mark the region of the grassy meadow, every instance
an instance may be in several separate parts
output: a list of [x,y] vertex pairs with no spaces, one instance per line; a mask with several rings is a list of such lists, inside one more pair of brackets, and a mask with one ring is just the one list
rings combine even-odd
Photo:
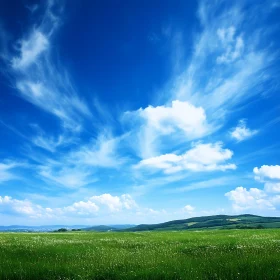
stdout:
[[258,230],[231,230],[156,232],[107,232],[103,233],[91,232],[42,233],[0,233],[0,279],[118,279],[261,279],[280,279],[280,230],[274,229],[262,229]]

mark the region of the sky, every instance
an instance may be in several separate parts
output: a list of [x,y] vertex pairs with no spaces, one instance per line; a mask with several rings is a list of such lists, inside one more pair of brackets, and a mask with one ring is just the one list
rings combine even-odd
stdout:
[[0,4],[0,225],[7,225],[73,225],[126,224],[155,223],[198,216],[221,214],[235,215],[245,213],[269,216],[280,216],[280,141],[279,36],[280,0],[200,1],[167,0],[121,1],[55,1],[2,0]]

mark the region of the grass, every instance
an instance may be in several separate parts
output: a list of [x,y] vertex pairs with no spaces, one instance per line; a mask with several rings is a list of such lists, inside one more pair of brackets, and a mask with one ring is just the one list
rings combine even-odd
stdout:
[[202,231],[152,232],[114,232],[103,233],[85,232],[49,233],[0,233],[0,279],[115,279],[261,279],[280,279],[280,230],[274,229],[265,229],[263,230],[224,230]]

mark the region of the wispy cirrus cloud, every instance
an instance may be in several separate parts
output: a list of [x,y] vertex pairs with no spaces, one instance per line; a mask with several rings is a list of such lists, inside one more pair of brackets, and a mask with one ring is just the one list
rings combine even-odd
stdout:
[[179,78],[175,78],[174,85],[171,90],[172,98],[190,102],[196,106],[202,106],[209,117],[209,123],[213,123],[220,127],[223,123],[224,118],[228,116],[229,110],[234,109],[236,105],[246,100],[254,95],[259,95],[261,88],[256,87],[266,82],[270,75],[263,75],[263,69],[269,74],[269,68],[273,63],[274,54],[269,49],[269,45],[264,46],[262,43],[266,32],[262,29],[251,31],[251,26],[252,22],[257,22],[258,19],[256,15],[247,12],[245,17],[242,3],[232,3],[224,9],[220,6],[218,2],[211,2],[201,1],[199,6],[198,17],[200,21],[202,32],[197,35],[191,59],[185,70]]
[[185,183],[185,186],[176,188],[168,191],[168,193],[180,193],[192,191],[200,189],[213,188],[218,187],[222,187],[232,185],[236,180],[236,178],[232,176],[224,176],[222,177],[214,178],[206,180],[193,182],[189,183]]
[[231,26],[232,27],[224,28],[220,28],[217,30],[217,34],[224,48],[224,53],[217,57],[217,63],[231,63],[237,60],[242,54],[244,48],[244,44],[243,40],[241,36],[235,36],[236,28]]
[[42,33],[38,30],[34,30],[30,35],[29,37],[20,41],[19,42],[19,55],[17,56],[12,58],[11,62],[12,64],[12,68],[19,71],[23,71],[33,64],[37,62],[38,62],[39,59],[41,54],[48,50],[49,46],[49,41],[47,37]]
[[98,138],[71,149],[56,157],[56,159],[47,159],[33,155],[38,161],[36,169],[38,174],[43,180],[47,180],[49,182],[53,182],[61,186],[68,188],[80,188],[92,183],[98,181],[97,171],[101,168],[119,169],[126,161],[125,157],[119,155],[118,149],[122,139],[113,137],[107,134],[100,134]]
[[[232,117],[231,113],[236,109],[238,104],[242,104],[251,97],[262,94],[261,87],[269,78],[273,83],[272,67],[275,56],[269,45],[262,44],[262,39],[266,36],[265,31],[261,28],[252,33],[250,27],[249,20],[257,22],[257,17],[253,14],[244,15],[244,8],[242,3],[230,3],[225,9],[217,2],[200,1],[198,16],[202,30],[196,34],[192,53],[181,74],[176,73],[170,80],[160,93],[162,103],[157,106],[151,105],[132,112],[126,112],[124,116],[129,118],[133,125],[139,127],[132,134],[133,143],[138,143],[136,148],[137,154],[142,160],[140,165],[150,160],[159,161],[165,166],[173,166],[175,162],[181,161],[172,152],[179,149],[186,149],[192,139],[201,139],[206,136],[210,137],[224,126],[226,120]],[[249,129],[243,120],[232,134],[238,141],[242,141],[257,134],[257,130]],[[264,70],[267,75],[262,75]]]
[[16,175],[16,169],[22,167],[24,167],[25,164],[21,162],[20,162],[8,160],[0,162],[0,183],[7,181],[8,181],[20,178]]
[[79,132],[82,128],[84,118],[91,118],[91,113],[85,101],[79,97],[65,69],[58,65],[55,61],[52,54],[53,35],[57,30],[61,22],[61,13],[62,9],[56,1],[47,1],[45,4],[41,22],[39,22],[35,25],[20,38],[15,45],[16,52],[5,57],[5,60],[8,65],[7,69],[9,73],[10,81],[23,99],[31,103],[41,110],[51,114],[59,119],[64,128],[73,132]]

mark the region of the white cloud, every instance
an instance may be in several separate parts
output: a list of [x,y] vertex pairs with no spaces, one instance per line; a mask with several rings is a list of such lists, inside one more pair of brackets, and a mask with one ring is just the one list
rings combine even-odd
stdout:
[[266,165],[264,165],[260,167],[261,168],[256,167],[252,170],[255,176],[255,180],[260,181],[264,183],[264,190],[268,193],[280,193],[280,166],[278,165],[270,165],[272,166]]
[[122,164],[124,160],[118,157],[117,153],[117,149],[121,140],[120,138],[114,138],[108,135],[100,134],[96,140],[91,142],[87,145],[83,145],[76,150],[70,153],[64,161],[74,163],[78,165],[89,166],[108,167],[112,167],[116,168]]
[[280,166],[278,165],[272,166],[274,165],[268,166],[270,165],[264,165],[260,167],[261,168],[256,167],[253,169],[254,175],[255,173],[255,178],[256,180],[273,179],[280,179]]
[[280,182],[267,182],[266,184],[265,182],[264,189],[267,193],[280,193]]
[[67,166],[63,166],[63,163],[56,162],[50,161],[45,164],[47,165],[42,165],[38,167],[38,173],[42,178],[63,186],[67,188],[79,188],[87,185],[96,181],[97,180],[93,175],[95,173],[91,172],[83,167]]
[[187,205],[183,207],[183,211],[184,211],[188,213],[192,213],[195,209],[194,207],[190,205]]
[[172,154],[167,154],[142,160],[136,167],[139,168],[154,168],[163,170],[166,173],[173,173],[178,172],[183,170],[198,171],[212,171],[219,170],[224,171],[228,169],[234,169],[237,167],[233,164],[224,163],[231,158],[233,154],[232,150],[222,148],[222,142],[218,142],[214,144],[205,144],[197,143],[193,148],[189,150],[184,154],[180,155]]
[[14,57],[12,60],[12,67],[18,70],[24,70],[29,66],[37,61],[38,56],[48,49],[49,45],[49,42],[47,37],[38,30],[34,30],[28,39],[20,41],[20,53],[19,57]]
[[277,165],[273,166],[264,165],[259,168],[255,167],[253,171],[255,175],[255,180],[260,181],[264,183],[264,189],[252,188],[248,190],[242,187],[239,187],[225,194],[233,203],[233,209],[240,211],[248,209],[266,209],[273,210],[279,207],[280,203],[280,195],[275,195],[280,192],[280,166]]
[[93,196],[86,200],[78,201],[68,206],[57,208],[43,207],[32,202],[28,200],[23,200],[15,199],[11,197],[7,196],[0,196],[0,207],[1,213],[11,215],[17,215],[26,216],[30,218],[56,218],[60,219],[64,217],[81,216],[83,217],[95,215],[94,216],[100,215],[100,216],[116,212],[127,211],[136,211],[138,208],[137,204],[129,194],[125,194],[118,196],[113,196],[110,194],[103,194],[98,196]]
[[71,213],[79,215],[87,215],[96,214],[99,210],[99,208],[94,202],[90,201],[80,201],[74,203],[70,206],[63,208],[63,211],[67,213]]
[[247,189],[241,186],[225,194],[233,203],[233,209],[236,211],[243,211],[249,209],[271,209],[271,210],[275,209],[271,199],[267,195],[264,191],[257,188],[251,188],[247,190]]
[[222,44],[224,53],[217,57],[217,63],[231,63],[236,60],[241,56],[244,49],[244,44],[243,40],[240,36],[236,36],[236,31],[235,27],[232,26],[228,28],[220,28],[217,30],[217,34],[219,39]]
[[240,142],[252,137],[253,136],[259,132],[256,130],[252,130],[246,127],[246,121],[244,120],[240,120],[238,126],[233,129],[230,133],[231,137],[235,139],[239,142]]
[[63,135],[59,135],[56,140],[54,137],[50,137],[41,135],[38,135],[31,140],[33,144],[37,146],[50,152],[54,153],[59,146],[66,145],[68,142],[69,144],[69,139],[65,138]]
[[[126,159],[119,157],[118,152],[119,143],[122,139],[118,138],[114,138],[108,135],[100,134],[98,138],[95,140],[90,141],[90,143],[81,145],[73,149],[68,152],[64,152],[57,160],[47,160],[44,158],[36,159],[40,163],[37,168],[39,175],[45,180],[50,181],[68,188],[79,188],[95,182],[98,180],[97,175],[98,168],[112,168],[117,169],[121,167]],[[50,146],[52,152],[54,147]]]
[[16,86],[24,99],[37,106],[41,109],[56,116],[62,121],[65,128],[74,132],[81,131],[82,117],[89,117],[91,114],[87,106],[76,94],[66,82],[61,84],[63,77],[59,77],[60,73],[56,73],[54,69],[50,69],[55,73],[47,73],[49,69],[42,69],[43,72],[36,73],[35,75],[27,73],[25,78],[18,79]]
[[192,182],[189,184],[186,183],[186,186],[174,188],[167,192],[170,193],[175,193],[186,192],[194,190],[201,189],[217,187],[223,187],[228,185],[232,185],[232,183],[236,181],[236,178],[235,177],[223,176],[225,177],[220,177],[203,181],[199,180],[198,182]]
[[249,20],[251,24],[258,21],[258,16],[252,11],[244,13],[242,3],[236,3],[229,4],[226,8],[222,8],[219,1],[201,1],[200,4],[198,14],[202,29],[201,33],[197,35],[194,46],[194,51],[189,63],[186,67],[186,71],[179,76],[175,78],[171,86],[166,91],[166,95],[172,95],[171,99],[176,99],[189,102],[196,106],[202,106],[206,112],[208,123],[217,128],[222,126],[227,115],[233,110],[237,108],[238,104],[247,100],[253,96],[257,96],[263,92],[262,84],[269,78],[272,83],[274,82],[269,75],[263,75],[263,70],[268,74],[273,61],[274,52],[268,51],[269,45],[260,44],[266,36],[265,30],[256,29],[254,33],[245,28]]
[[96,196],[92,196],[89,201],[93,201],[106,206],[108,207],[110,211],[115,212],[119,211],[123,209],[131,209],[137,207],[137,205],[136,203],[129,194],[124,194],[119,197],[117,196],[113,196],[109,194],[102,194],[104,195]]
[[141,117],[146,120],[147,124],[152,127],[160,133],[165,134],[169,134],[173,133],[178,129],[182,130],[185,134],[188,139],[200,137],[206,133],[207,129],[206,116],[203,107],[196,107],[191,104],[187,102],[183,102],[176,100],[172,102],[171,107],[165,106],[160,106],[156,107],[150,106],[144,109],[139,109],[138,112]]
[[156,106],[158,107],[149,106],[144,109],[140,108],[139,110],[125,113],[125,118],[129,120],[135,120],[141,123],[141,127],[138,133],[138,142],[140,149],[140,157],[145,158],[150,157],[155,155],[159,146],[158,138],[164,136],[181,137],[185,141],[200,138],[209,133],[211,129],[207,122],[205,111],[202,107],[196,107],[188,102],[182,102],[178,100],[174,100],[170,105]]
[[38,205],[36,205],[27,200],[18,200],[8,196],[0,196],[0,208],[2,213],[15,214],[25,215],[31,217],[40,217],[42,214],[42,207]]
[[149,218],[154,217],[162,216],[162,215],[166,216],[168,214],[166,210],[164,209],[156,210],[152,208],[145,208],[143,209],[139,209],[136,213],[137,216],[142,216],[146,217],[148,216]]
[[83,118],[91,118],[91,113],[85,101],[79,98],[69,77],[66,71],[55,63],[52,57],[52,53],[50,47],[53,33],[57,29],[60,19],[57,13],[63,9],[56,9],[56,4],[52,1],[45,2],[45,11],[42,17],[42,21],[33,26],[28,36],[24,35],[22,39],[19,39],[19,46],[18,48],[19,54],[15,54],[7,59],[11,65],[10,72],[10,81],[13,87],[17,89],[22,98],[43,110],[57,117],[62,123],[63,127],[74,132],[78,132],[82,129],[83,123]]
[[22,163],[13,161],[3,161],[5,162],[0,162],[0,183],[6,181],[12,180],[17,178],[17,176],[15,174],[14,169],[19,168],[17,167],[22,167],[23,165]]

